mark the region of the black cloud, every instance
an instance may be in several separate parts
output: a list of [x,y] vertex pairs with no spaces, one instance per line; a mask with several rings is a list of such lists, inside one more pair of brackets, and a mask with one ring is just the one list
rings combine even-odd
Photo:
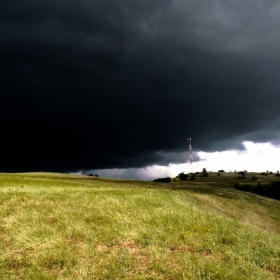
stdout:
[[280,59],[279,16],[280,6],[277,1],[214,1],[207,3],[200,1],[167,0],[163,1],[114,1],[110,0],[90,1],[30,1],[3,1],[0,11],[0,75],[0,116],[2,147],[0,170],[5,171],[52,170],[58,171],[120,167],[141,167],[151,164],[165,164],[169,162],[182,162],[181,158],[162,156],[179,153],[187,149],[187,137],[192,136],[194,149],[212,150],[236,148],[242,149],[241,140],[276,141],[279,137],[279,77]]

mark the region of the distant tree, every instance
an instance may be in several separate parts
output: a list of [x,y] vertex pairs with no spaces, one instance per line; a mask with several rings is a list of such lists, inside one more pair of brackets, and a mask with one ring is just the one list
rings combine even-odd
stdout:
[[223,170],[218,170],[219,173],[226,172]]
[[153,182],[160,182],[165,183],[169,183],[173,180],[169,177],[165,177],[167,178],[158,178],[153,180]]
[[195,180],[196,178],[196,174],[194,173],[192,174],[191,175],[190,180]]
[[180,179],[180,180],[184,181],[188,179],[188,175],[183,173],[183,172],[178,175]]
[[180,178],[180,175],[185,173],[183,172],[179,173],[176,177],[176,178]]
[[207,174],[206,168],[203,168],[202,173],[202,177],[208,177],[208,172]]
[[241,171],[237,173],[240,174],[242,179],[244,179],[246,174],[246,172],[245,171]]

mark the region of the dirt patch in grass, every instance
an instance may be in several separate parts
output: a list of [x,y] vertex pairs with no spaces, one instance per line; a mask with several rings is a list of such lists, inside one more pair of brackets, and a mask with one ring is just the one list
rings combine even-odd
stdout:
[[208,261],[212,261],[214,260],[214,256],[212,252],[209,250],[204,250],[197,248],[193,246],[187,246],[184,245],[176,247],[170,246],[168,246],[169,251],[173,256],[174,258],[174,255],[183,253],[190,254],[196,254],[201,258]]

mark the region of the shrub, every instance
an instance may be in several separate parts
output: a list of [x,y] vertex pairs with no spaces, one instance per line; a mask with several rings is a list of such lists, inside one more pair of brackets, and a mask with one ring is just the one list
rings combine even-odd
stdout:
[[188,176],[189,175],[185,174],[183,172],[178,175],[181,181],[182,180],[187,180]]
[[240,174],[243,180],[245,178],[246,172],[245,171],[241,171],[237,173]]
[[193,173],[190,178],[190,180],[195,180],[196,176],[197,175]]
[[169,177],[165,177],[167,178],[158,178],[153,180],[153,182],[160,182],[165,183],[169,183],[173,180]]
[[236,188],[236,189],[248,192],[256,193],[256,194],[268,197],[275,199],[280,200],[280,181],[276,181],[278,182],[271,182],[270,184],[262,185],[258,182],[257,186],[251,185],[239,185],[238,183],[233,186]]
[[203,168],[202,173],[202,177],[208,177],[208,172],[207,174],[206,168]]

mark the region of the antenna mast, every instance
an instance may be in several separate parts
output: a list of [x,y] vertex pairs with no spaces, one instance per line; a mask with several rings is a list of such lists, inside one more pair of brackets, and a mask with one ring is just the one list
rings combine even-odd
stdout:
[[193,173],[193,164],[192,166],[193,160],[192,149],[191,138],[187,138],[189,145],[189,161],[191,168],[191,173]]

